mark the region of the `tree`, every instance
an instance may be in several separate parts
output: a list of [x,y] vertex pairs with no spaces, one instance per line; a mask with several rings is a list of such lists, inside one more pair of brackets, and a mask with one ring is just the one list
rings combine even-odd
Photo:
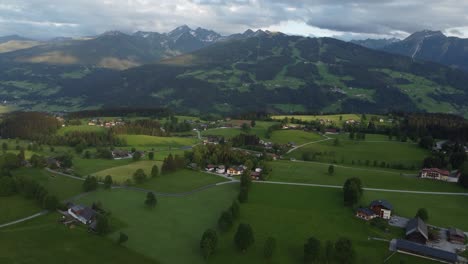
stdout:
[[249,189],[246,187],[241,187],[240,190],[238,197],[239,202],[242,203],[246,203],[248,200],[248,195]]
[[7,176],[0,176],[0,197],[4,197],[13,195],[16,191],[16,187],[15,180],[12,179],[14,178]]
[[119,245],[125,243],[127,240],[128,242],[128,236],[124,233],[120,232],[119,237],[117,241],[117,242]]
[[232,226],[234,222],[233,216],[231,211],[229,210],[223,212],[218,220],[218,225],[221,231],[225,232],[229,230]]
[[362,183],[360,179],[358,178],[349,178],[351,179],[347,179],[344,185],[343,189],[344,205],[347,206],[353,206],[358,203],[363,194]]
[[230,208],[231,213],[234,220],[239,219],[240,215],[240,206],[238,201],[234,200]]
[[143,183],[146,179],[147,177],[144,171],[142,170],[144,169],[138,169],[133,175],[133,179],[135,182],[135,183],[139,184]]
[[84,182],[83,183],[83,190],[86,192],[88,192],[96,190],[98,187],[98,182],[96,177],[92,176],[87,176]]
[[135,151],[133,154],[133,159],[134,161],[138,161],[140,160],[142,156],[141,152],[137,151],[139,152]]
[[200,243],[200,247],[202,254],[202,256],[206,259],[207,259],[212,255],[213,255],[217,247],[218,239],[216,231],[212,229],[207,229],[203,234]]
[[255,243],[253,231],[250,225],[248,224],[241,223],[238,227],[237,231],[234,238],[234,242],[236,246],[239,250],[244,251],[246,250]]
[[418,217],[422,220],[426,222],[429,218],[428,212],[426,208],[422,208],[418,209],[418,210],[416,214],[416,217]]
[[320,253],[320,249],[321,245],[320,241],[316,238],[314,237],[310,237],[306,242],[304,245],[304,262],[307,263],[312,263],[318,260]]
[[43,204],[43,208],[51,211],[57,209],[58,205],[59,205],[59,201],[57,197],[53,195],[48,195],[44,197]]
[[156,206],[157,202],[156,196],[155,196],[153,192],[148,192],[146,197],[145,204],[147,207],[154,208]]
[[268,237],[265,242],[264,249],[264,257],[268,260],[270,260],[273,256],[276,250],[276,239],[272,237]]
[[103,235],[107,233],[109,230],[109,224],[108,219],[105,215],[99,214],[97,216],[96,222],[96,226],[95,230],[99,235]]
[[241,175],[240,184],[241,188],[245,188],[249,189],[250,188],[252,183],[252,179],[250,175],[250,171],[249,170],[245,170],[243,174]]
[[152,151],[148,153],[148,159],[150,160],[154,160],[154,152]]
[[241,127],[241,130],[246,133],[249,133],[251,128],[247,123],[243,123]]
[[325,244],[325,254],[326,262],[329,263],[333,261],[334,257],[334,246],[332,241],[327,240]]
[[251,120],[250,124],[252,128],[256,126],[256,121],[255,120]]
[[463,186],[464,188],[468,188],[468,162],[464,162],[461,168],[460,172],[461,174],[459,178],[459,184]]
[[106,189],[110,189],[113,183],[112,177],[109,175],[107,175],[104,180],[104,188]]
[[340,146],[341,143],[340,142],[339,138],[335,138],[334,140],[334,144],[333,142],[334,146]]
[[434,139],[430,136],[424,136],[426,137],[422,137],[419,142],[419,146],[426,149],[432,149],[432,148],[434,144]]
[[339,238],[335,243],[335,248],[334,246],[335,252],[335,257],[339,263],[347,264],[354,263],[355,259],[355,252],[352,243],[349,239],[345,238]]
[[151,173],[151,177],[154,178],[159,176],[159,169],[157,165],[154,165],[152,168]]
[[244,164],[246,168],[246,171],[249,171],[253,169],[254,165],[255,164],[251,161],[253,160],[248,159]]
[[9,149],[7,148],[9,148],[7,143],[5,142],[3,142],[2,145],[2,149],[4,153]]
[[334,169],[335,169],[334,165],[329,165],[328,169],[328,173],[329,175],[333,175],[334,173]]

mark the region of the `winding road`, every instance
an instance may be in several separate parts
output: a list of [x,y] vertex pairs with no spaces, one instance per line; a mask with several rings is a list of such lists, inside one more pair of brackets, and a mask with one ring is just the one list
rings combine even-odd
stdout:
[[295,147],[291,149],[286,153],[289,154],[294,151],[305,146],[312,144],[314,144],[326,141],[332,140],[334,138],[331,138],[325,135],[322,135],[326,138],[325,139],[311,142],[305,143],[301,145]]

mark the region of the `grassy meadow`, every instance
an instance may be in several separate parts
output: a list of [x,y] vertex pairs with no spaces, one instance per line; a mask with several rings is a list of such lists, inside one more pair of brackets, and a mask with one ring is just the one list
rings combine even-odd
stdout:
[[[15,196],[4,197],[0,197],[1,210],[0,219],[0,225],[15,220],[32,215],[41,211],[37,204],[34,200],[28,200],[19,195],[13,195]],[[1,256],[0,259],[1,261]]]
[[103,178],[108,175],[112,176],[114,182],[119,183],[123,183],[128,179],[132,180],[132,176],[135,172],[135,171],[139,169],[143,169],[147,175],[151,175],[151,170],[154,165],[157,165],[160,170],[162,162],[145,160],[145,161],[132,162],[132,163],[126,165],[114,167],[107,169],[102,170],[92,174],[94,176],[99,178]]
[[279,130],[273,132],[271,138],[267,140],[275,143],[282,144],[287,144],[291,142],[293,142],[297,145],[299,145],[320,140],[325,138],[316,133],[303,131],[301,130]]
[[161,137],[142,135],[122,135],[118,136],[126,140],[128,146],[136,147],[138,149],[145,148],[143,149],[152,148],[177,148],[190,146],[194,145],[198,143],[197,139],[193,137],[188,137],[184,138],[180,137]]

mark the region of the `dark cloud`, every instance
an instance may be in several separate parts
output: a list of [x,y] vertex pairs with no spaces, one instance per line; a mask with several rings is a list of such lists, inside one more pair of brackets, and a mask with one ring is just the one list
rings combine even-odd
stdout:
[[[289,21],[305,23],[315,28],[332,31],[337,35],[357,36],[357,34],[370,35],[400,36],[424,29],[441,30],[468,27],[468,2],[451,0],[303,0],[142,0],[1,0],[0,5],[0,35],[15,34],[38,37],[94,35],[109,30],[135,31],[140,30],[164,32],[182,24],[205,27],[227,34],[242,31],[248,28],[266,28]],[[321,35],[318,31],[304,34]],[[452,34],[464,33],[459,29]]]

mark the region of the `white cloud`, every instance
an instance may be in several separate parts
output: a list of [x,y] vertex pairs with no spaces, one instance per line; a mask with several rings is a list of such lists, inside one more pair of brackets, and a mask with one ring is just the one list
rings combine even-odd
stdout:
[[0,4],[0,35],[15,34],[38,37],[92,35],[111,30],[119,30],[130,32],[139,30],[165,32],[183,24],[194,27],[199,26],[215,30],[224,34],[236,33],[251,28],[262,28],[303,35],[328,36],[339,36],[356,38],[369,37],[403,37],[412,32],[424,29],[441,30],[454,35],[468,31],[468,2],[451,0],[288,0],[111,0],[3,0]]

